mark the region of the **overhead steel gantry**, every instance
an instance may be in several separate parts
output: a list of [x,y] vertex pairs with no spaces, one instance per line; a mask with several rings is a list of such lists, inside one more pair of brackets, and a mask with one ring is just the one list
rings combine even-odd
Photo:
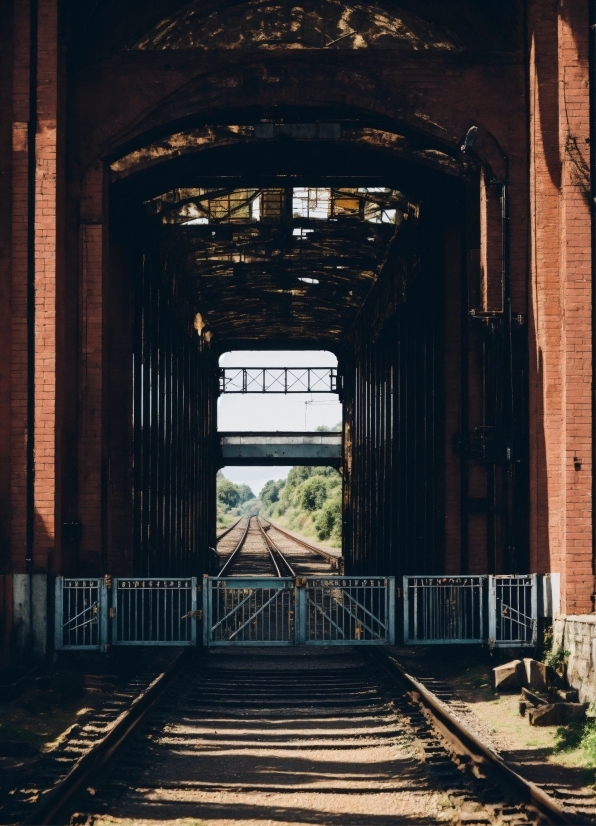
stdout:
[[297,393],[340,393],[340,378],[336,367],[225,367],[219,369],[219,393],[250,394],[276,393],[280,394]]

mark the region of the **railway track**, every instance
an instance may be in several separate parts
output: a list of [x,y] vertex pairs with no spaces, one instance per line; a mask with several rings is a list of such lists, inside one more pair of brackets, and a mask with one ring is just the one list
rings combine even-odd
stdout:
[[[394,655],[381,649],[320,647],[291,649],[212,649],[202,657],[169,652],[167,664],[132,684],[112,705],[99,710],[80,732],[72,732],[59,751],[41,760],[6,798],[0,823],[102,825],[104,816],[145,822],[197,818],[203,821],[301,823],[387,826],[411,821],[522,826],[531,823],[596,823],[596,815],[572,797],[557,799],[520,776],[465,726],[441,683],[425,685],[404,671]],[[232,526],[236,547],[226,563],[239,568],[244,556],[262,577],[264,560],[268,560],[274,575],[298,576],[311,561],[304,558],[305,547],[283,545],[284,531],[255,517]]]
[[[283,577],[302,575],[323,575],[338,569],[339,558],[331,553],[327,553],[308,543],[295,537],[272,523],[259,517],[250,517],[244,524],[237,523],[226,537],[227,548],[223,548],[218,541],[218,550],[220,554],[227,550],[229,554],[220,571],[219,576],[253,575]],[[229,549],[230,541],[236,544]]]
[[221,531],[217,534],[217,540],[218,544],[230,533],[236,529],[243,520],[243,518],[241,517],[234,522],[233,522],[226,528]]
[[48,752],[42,753],[27,766],[11,769],[3,764],[0,776],[0,823],[25,824],[52,823],[58,810],[62,809],[77,789],[130,734],[182,666],[188,650],[165,650],[154,652],[149,661],[125,684],[116,688],[100,706],[79,717],[76,723],[69,727]]
[[520,826],[531,823],[587,823],[511,771],[489,751],[482,752],[434,695],[393,667],[382,653],[370,654],[363,650],[321,649],[305,653],[257,650],[253,652],[225,652],[185,661],[171,680],[140,708],[122,716],[119,733],[108,743],[102,742],[69,775],[76,774],[76,786],[66,778],[45,795],[24,823],[102,824],[111,818],[156,822],[191,817],[207,823],[214,821],[368,825],[386,826],[408,822],[440,822]]

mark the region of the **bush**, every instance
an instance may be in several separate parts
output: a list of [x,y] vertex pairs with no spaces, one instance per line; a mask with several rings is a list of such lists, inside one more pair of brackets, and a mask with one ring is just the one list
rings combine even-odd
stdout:
[[296,490],[293,499],[293,503],[296,508],[305,511],[310,511],[320,510],[323,506],[327,498],[327,487],[323,478],[316,477],[312,477],[301,484]]
[[269,480],[260,492],[263,503],[263,515],[274,520],[281,519],[281,523],[307,536],[317,537],[335,547],[341,547],[342,517],[342,482],[340,474],[334,469],[326,466],[316,467],[298,466],[291,468],[285,481]]
[[314,522],[317,535],[320,540],[326,540],[332,537],[337,540],[341,541],[341,529],[342,509],[340,497],[328,501],[316,516]]
[[283,480],[278,481],[268,480],[263,487],[260,494],[260,498],[265,508],[269,508],[279,500],[280,487],[283,487]]

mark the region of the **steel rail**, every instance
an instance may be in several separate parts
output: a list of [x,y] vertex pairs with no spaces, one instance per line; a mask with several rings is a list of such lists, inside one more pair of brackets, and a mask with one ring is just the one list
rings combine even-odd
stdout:
[[297,575],[296,571],[276,544],[268,535],[263,526],[260,517],[256,516],[257,522],[270,554],[272,560],[278,576],[281,577],[282,575],[274,557],[274,552],[278,555],[289,572],[289,576],[296,577]]
[[489,770],[507,785],[515,787],[525,801],[547,816],[553,824],[582,824],[578,814],[574,811],[565,810],[549,795],[532,782],[525,779],[509,766],[502,758],[479,739],[463,724],[452,715],[447,706],[418,680],[407,672],[389,653],[373,648],[367,652],[392,677],[406,683],[422,704],[430,713],[439,731],[461,751],[468,755],[475,764]]
[[236,521],[226,528],[216,536],[217,542],[224,537],[239,524],[244,517],[239,517]]
[[288,538],[310,551],[323,557],[329,561],[338,565],[343,561],[343,557],[334,555],[326,552],[313,545],[312,545],[305,541],[296,537],[269,520],[265,520],[273,529],[281,533]]
[[66,806],[69,801],[82,785],[88,782],[112,757],[115,753],[133,733],[165,690],[172,679],[186,661],[188,654],[187,649],[183,649],[166,669],[138,694],[127,709],[120,714],[109,727],[107,733],[76,761],[68,773],[48,792],[43,796],[29,817],[21,821],[22,826],[44,826],[57,823],[56,817]]
[[249,530],[250,524],[252,517],[247,518],[247,524],[243,534],[239,542],[218,573],[217,578],[223,577],[227,569],[231,564],[239,552],[245,540]]

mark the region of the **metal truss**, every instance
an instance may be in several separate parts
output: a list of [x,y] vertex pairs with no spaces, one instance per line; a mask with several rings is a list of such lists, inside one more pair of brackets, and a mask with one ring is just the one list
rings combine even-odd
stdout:
[[331,367],[302,367],[263,368],[231,367],[219,369],[219,387],[220,393],[234,393],[238,394],[259,393],[276,393],[280,394],[297,393],[339,393],[337,368]]

